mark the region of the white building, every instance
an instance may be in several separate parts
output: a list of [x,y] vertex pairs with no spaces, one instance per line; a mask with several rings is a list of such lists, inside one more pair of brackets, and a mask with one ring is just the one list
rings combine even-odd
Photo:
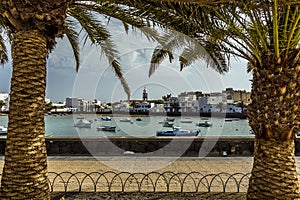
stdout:
[[150,107],[151,109],[151,104],[147,102],[138,102],[134,107],[134,108],[129,111],[134,112],[149,112]]
[[178,95],[178,97],[179,105],[182,113],[183,112],[196,112],[197,110],[193,107],[194,101],[196,101],[197,98],[195,94],[193,93],[195,92],[184,92]]
[[120,101],[120,103],[116,104],[114,107],[114,111],[119,112],[117,111],[122,112],[129,112],[130,109],[132,109],[131,103],[127,101]]
[[151,112],[166,112],[165,107],[164,109],[164,104],[155,104],[154,106],[150,106],[152,107],[148,110]]

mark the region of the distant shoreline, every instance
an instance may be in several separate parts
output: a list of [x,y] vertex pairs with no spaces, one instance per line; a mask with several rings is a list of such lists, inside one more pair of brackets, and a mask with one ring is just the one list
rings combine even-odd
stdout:
[[[174,117],[179,116],[186,117],[193,116],[206,117],[210,118],[211,117],[228,118],[232,118],[247,119],[247,114],[245,113],[229,113],[213,112],[215,113],[207,112],[179,112],[122,112],[119,111],[115,112],[51,112],[51,114],[44,113],[47,115],[89,115],[93,114],[103,116],[101,115],[113,116],[117,115],[124,116],[166,116],[170,117],[170,116]],[[2,112],[1,111],[0,116],[4,116],[8,115],[8,112]]]
[[179,116],[186,117],[193,116],[206,117],[211,118],[209,117],[229,118],[233,118],[246,119],[248,114],[244,113],[229,113],[213,112],[215,113],[207,112],[199,112],[201,113],[193,112],[144,112],[123,112],[117,111],[119,112],[53,112],[48,115],[82,115],[80,114],[86,115],[93,114],[100,115],[115,116],[113,115],[128,116],[166,116],[170,117],[170,116],[174,117]]

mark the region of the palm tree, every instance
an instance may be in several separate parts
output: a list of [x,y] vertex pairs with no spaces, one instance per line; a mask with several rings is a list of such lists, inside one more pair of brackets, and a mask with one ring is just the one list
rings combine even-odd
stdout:
[[[300,190],[294,152],[294,142],[296,133],[300,131],[299,127],[300,123],[300,52],[299,48],[300,42],[300,6],[299,1],[292,0],[286,1],[273,0],[253,1],[211,1],[211,3],[219,3],[219,6],[204,6],[209,1],[198,1],[192,4],[184,3],[175,3],[174,2],[158,2],[144,1],[136,15],[150,16],[153,21],[167,27],[172,28],[189,36],[195,40],[194,45],[186,46],[180,58],[182,68],[199,59],[208,58],[200,52],[195,51],[198,44],[206,50],[212,65],[220,72],[226,71],[231,56],[240,57],[248,61],[248,71],[253,73],[251,97],[252,102],[249,106],[248,111],[249,123],[255,133],[255,145],[254,160],[247,197],[249,199],[300,199]],[[173,34],[163,38],[162,45],[158,47],[153,56],[155,65],[150,66],[150,76],[157,67],[161,59],[167,57],[173,60],[171,51],[185,44],[182,37],[178,38]],[[152,12],[154,8],[159,5],[164,14]]]
[[[82,29],[79,31],[85,33],[85,40],[90,39],[91,43],[101,48],[102,52],[110,62],[113,69],[120,80],[129,97],[130,93],[128,85],[123,77],[118,59],[118,53],[109,33],[105,26],[103,26],[96,14],[119,19],[123,22],[125,31],[128,31],[129,24],[138,28],[151,25],[137,17],[133,17],[127,12],[123,12],[123,6],[118,4],[93,0],[89,1],[64,0],[60,1],[47,0],[45,1],[0,1],[0,14],[1,32],[6,31],[11,42],[13,71],[11,82],[9,122],[8,123],[8,134],[6,142],[5,159],[5,163],[2,176],[0,195],[1,199],[50,199],[49,187],[47,177],[47,162],[44,131],[45,94],[46,84],[46,60],[48,55],[55,47],[56,39],[66,36],[70,43],[74,53],[74,57],[76,61],[76,71],[79,67],[79,39],[78,27]],[[7,61],[6,50],[2,36],[0,36],[0,63]],[[155,32],[143,32],[150,38],[155,38]]]

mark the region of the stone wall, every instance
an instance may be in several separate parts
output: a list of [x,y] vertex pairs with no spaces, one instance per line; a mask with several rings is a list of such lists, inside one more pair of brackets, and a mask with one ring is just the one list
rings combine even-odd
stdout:
[[200,151],[202,156],[225,156],[223,155],[232,156],[251,156],[253,153],[253,138],[249,137],[237,138],[228,137],[218,138],[196,138],[196,139],[185,137],[174,137],[176,138],[168,137],[138,138],[128,137],[113,137],[109,138],[87,138],[83,139],[77,138],[50,138],[46,140],[48,153],[50,155],[90,155],[90,154],[98,156],[117,156],[127,154],[132,154],[144,156],[198,156]]
[[[254,145],[253,137],[222,137],[216,138],[212,137],[208,138],[194,138],[196,139],[185,137],[157,137],[145,138],[123,137],[112,137],[108,138],[47,138],[46,141],[48,155],[52,156],[55,155],[85,155],[106,156],[120,156],[126,154],[133,154],[137,156],[214,156],[253,156],[253,143]],[[5,145],[5,139],[0,139],[0,155],[4,155]],[[295,155],[300,155],[300,139],[296,139]]]

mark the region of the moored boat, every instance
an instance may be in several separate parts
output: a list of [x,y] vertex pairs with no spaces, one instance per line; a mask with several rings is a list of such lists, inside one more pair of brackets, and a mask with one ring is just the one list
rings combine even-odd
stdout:
[[198,136],[198,135],[200,132],[200,130],[190,131],[192,130],[182,130],[181,127],[174,127],[173,125],[173,130],[163,131],[164,130],[160,131],[157,131],[156,136]]
[[172,122],[164,122],[162,126],[165,127],[173,127],[174,125],[174,123]]
[[101,120],[106,121],[111,121],[111,117],[107,116],[103,117],[102,116]]
[[131,119],[129,118],[124,118],[119,120],[121,121],[119,122],[131,122]]
[[175,118],[165,118],[164,121],[173,122],[175,121]]
[[159,122],[159,124],[164,124],[170,122],[174,122],[175,120],[175,118],[165,118],[164,120]]
[[75,118],[79,119],[84,119],[84,117],[81,113],[80,115]]
[[0,135],[7,135],[7,128],[3,126],[0,126]]
[[207,121],[204,122],[196,123],[197,126],[202,127],[211,127],[212,125],[212,124],[207,122]]
[[184,123],[193,123],[193,120],[189,118],[184,118],[186,119],[183,119],[179,122]]
[[115,132],[116,128],[116,126],[99,126],[101,127],[97,127],[97,131],[102,131],[111,132]]

